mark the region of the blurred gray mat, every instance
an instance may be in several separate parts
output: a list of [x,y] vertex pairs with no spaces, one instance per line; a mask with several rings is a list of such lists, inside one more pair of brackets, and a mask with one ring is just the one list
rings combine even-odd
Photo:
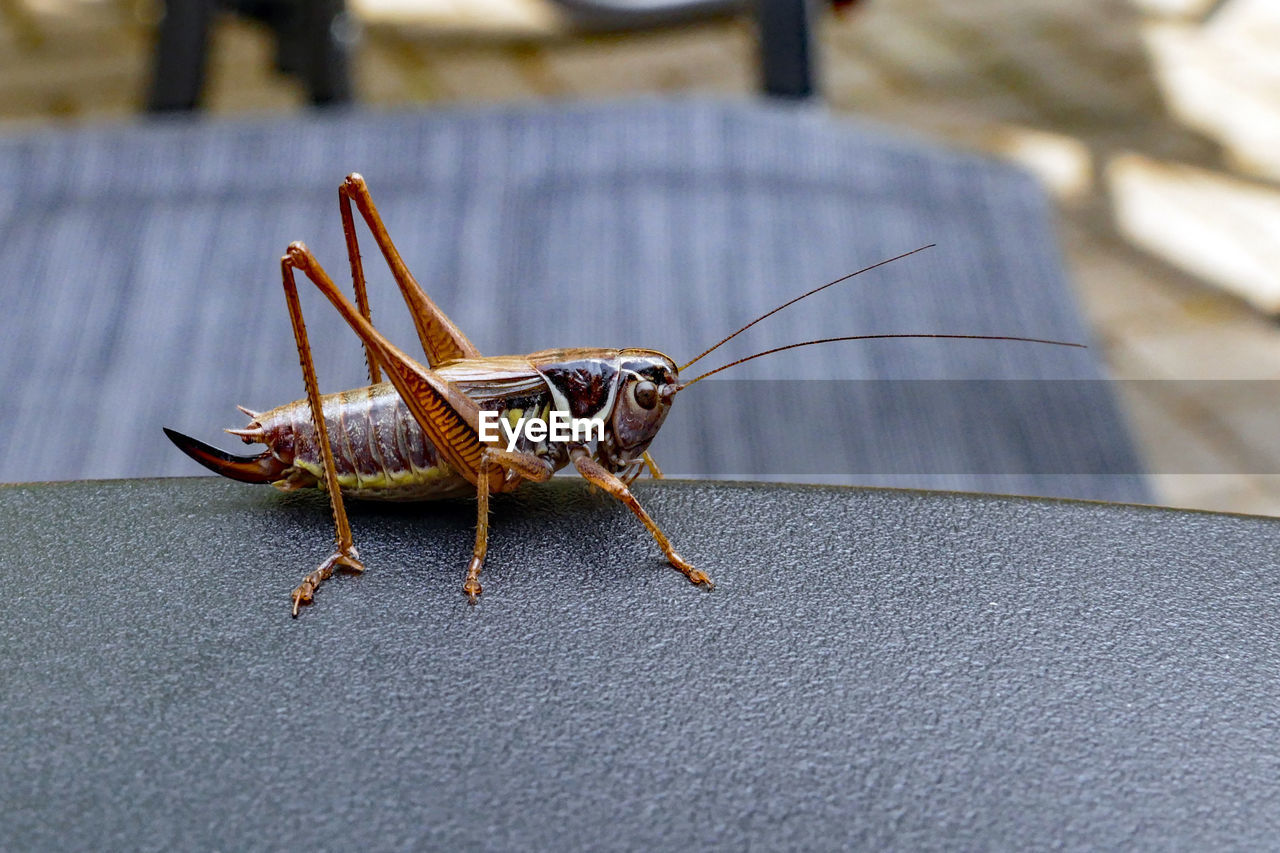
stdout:
[[297,621],[289,617],[289,593],[333,541],[325,503],[211,478],[0,487],[0,835],[7,849],[825,849],[1268,848],[1280,834],[1279,574],[1280,520],[1125,506],[902,491],[640,482],[635,491],[683,554],[719,583],[702,592],[669,567],[631,513],[577,481],[552,483],[497,500],[482,603],[469,608],[460,589],[473,534],[474,504],[352,509],[355,534],[369,571],[329,581]]
[[[304,394],[279,278],[278,258],[291,240],[304,239],[339,282],[347,276],[336,189],[347,172],[363,172],[398,248],[425,288],[486,354],[524,353],[556,346],[653,346],[682,362],[750,319],[816,285],[929,242],[939,246],[836,287],[763,322],[706,361],[706,368],[752,352],[814,338],[896,332],[1003,334],[1090,341],[1054,246],[1048,200],[1030,177],[1006,165],[903,138],[880,128],[809,109],[694,100],[491,108],[402,114],[360,112],[237,121],[173,122],[28,134],[0,140],[0,165],[11,187],[0,199],[0,296],[8,321],[0,346],[0,433],[10,438],[0,461],[0,481],[190,474],[197,469],[159,433],[164,424],[217,443],[220,427],[244,425],[234,403],[262,410]],[[703,477],[777,477],[1145,500],[1142,469],[1105,383],[1094,382],[1076,430],[1029,401],[993,413],[976,407],[957,412],[950,429],[962,440],[937,440],[934,412],[896,413],[885,423],[838,400],[818,411],[796,412],[766,386],[736,396],[734,410],[676,409],[654,450],[684,457],[673,473]],[[1098,352],[1002,343],[905,340],[836,344],[760,359],[724,375],[735,382],[800,380],[1100,380]],[[358,341],[309,286],[302,297],[324,391],[365,384]],[[406,311],[367,234],[362,235],[376,323],[407,350],[416,340]],[[861,437],[826,458],[821,474],[774,465],[777,443],[752,438],[785,430],[794,447],[807,447],[848,423]]]

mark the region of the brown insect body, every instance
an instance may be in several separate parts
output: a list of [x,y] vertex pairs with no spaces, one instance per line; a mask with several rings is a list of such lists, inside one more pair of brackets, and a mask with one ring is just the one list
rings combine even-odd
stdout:
[[[694,583],[712,588],[711,579],[684,560],[630,491],[629,484],[647,466],[655,478],[662,475],[646,451],[662,425],[677,393],[706,377],[753,358],[792,348],[841,340],[899,337],[1017,340],[1056,344],[1062,342],[1002,336],[930,334],[862,335],[793,344],[740,359],[681,383],[675,361],[655,350],[586,348],[546,350],[528,355],[485,357],[424,293],[397,253],[360,175],[351,174],[338,190],[356,303],[347,300],[303,243],[292,243],[281,261],[282,277],[307,397],[261,413],[244,410],[253,419],[246,428],[228,431],[268,448],[258,456],[234,456],[166,428],[165,433],[194,460],[225,476],[250,483],[271,483],[285,490],[320,486],[328,492],[336,527],[336,548],[292,593],[294,616],[338,566],[363,572],[345,511],[343,495],[388,500],[426,500],[475,492],[478,501],[476,539],[463,590],[474,605],[482,590],[478,579],[487,550],[489,494],[512,491],[526,481],[541,482],[571,463],[582,477],[624,503],[647,528],[669,563]],[[371,385],[331,395],[320,395],[296,288],[295,271],[302,271],[364,341]],[[351,205],[363,216],[410,309],[426,358],[426,366],[404,353],[372,326]],[[557,441],[519,432],[514,446],[486,437],[481,423],[492,411],[512,425],[530,413],[545,422],[549,413],[602,422],[603,432],[588,440]],[[908,252],[818,287],[761,316],[683,365],[687,367],[761,320],[818,291],[914,252]]]
[[[642,472],[643,455],[663,421],[669,405],[659,406],[655,417],[625,397],[636,383],[646,378],[660,386],[676,383],[675,364],[654,350],[551,349],[530,355],[457,360],[441,366],[435,373],[455,385],[484,411],[493,411],[512,425],[525,414],[545,420],[553,408],[578,418],[600,417],[605,423],[605,439],[591,447],[592,457],[628,483]],[[321,396],[321,406],[331,440],[338,485],[346,496],[369,500],[420,501],[472,494],[476,485],[447,464],[390,382],[381,383]],[[303,398],[261,413],[244,410],[253,418],[244,429],[228,430],[248,443],[264,443],[268,449],[256,457],[235,457],[176,433],[169,433],[181,448],[212,471],[246,482],[269,483],[284,491],[320,486],[324,478],[322,449],[312,423],[309,401]],[[556,472],[570,463],[567,445],[549,440],[533,441],[520,433],[515,450],[546,459]],[[513,478],[502,490],[518,487],[520,480]]]

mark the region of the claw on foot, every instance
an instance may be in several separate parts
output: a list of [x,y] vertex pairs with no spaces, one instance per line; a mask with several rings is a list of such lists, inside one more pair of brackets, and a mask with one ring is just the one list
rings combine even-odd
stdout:
[[693,584],[702,586],[708,590],[713,590],[715,585],[711,578],[701,571],[694,569],[686,575]]
[[670,551],[667,555],[670,564],[685,575],[693,584],[702,586],[709,590],[714,589],[714,582],[703,572],[695,568],[674,551]]
[[463,591],[468,597],[471,605],[476,605],[483,589],[478,579],[478,576],[483,565],[483,559],[473,556],[468,568],[466,581],[464,582]]
[[292,616],[296,618],[302,605],[311,605],[316,589],[326,580],[332,576],[336,567],[340,566],[356,573],[362,573],[365,569],[354,547],[347,553],[339,551],[332,554],[316,569],[305,577],[292,594]]

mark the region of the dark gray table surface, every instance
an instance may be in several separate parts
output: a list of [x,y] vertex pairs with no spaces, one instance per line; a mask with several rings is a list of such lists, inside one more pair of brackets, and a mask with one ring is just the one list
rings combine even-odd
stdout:
[[714,592],[698,591],[667,566],[631,514],[576,480],[558,481],[497,501],[484,599],[470,608],[459,590],[472,535],[474,504],[355,508],[352,520],[369,572],[333,579],[296,621],[289,617],[289,590],[326,552],[331,533],[324,502],[220,480],[192,479],[0,486],[0,836],[6,849],[727,848],[1269,847],[1280,837],[1279,638],[1280,520],[1132,506],[909,491],[683,482],[639,483],[636,491],[685,556],[718,580]]

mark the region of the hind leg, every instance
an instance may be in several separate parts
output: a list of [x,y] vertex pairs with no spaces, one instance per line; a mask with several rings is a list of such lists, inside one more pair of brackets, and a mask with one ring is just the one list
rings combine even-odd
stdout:
[[313,426],[319,442],[323,461],[324,481],[330,500],[335,526],[336,549],[314,570],[305,577],[292,594],[292,614],[296,617],[301,605],[310,604],[319,586],[332,575],[338,565],[360,573],[364,568],[355,547],[337,479],[335,462],[322,409],[316,376],[293,273],[294,265],[289,254],[281,259],[283,283],[305,385]]
[[[464,334],[425,293],[408,268],[391,239],[373,201],[363,176],[352,172],[344,181],[339,190],[344,228],[358,299],[363,288],[363,273],[359,266],[359,256],[351,208],[353,204],[367,224],[409,308],[430,368],[454,359],[479,357],[480,353]],[[368,320],[367,301],[360,306]],[[367,349],[370,360],[374,361],[372,351]]]

